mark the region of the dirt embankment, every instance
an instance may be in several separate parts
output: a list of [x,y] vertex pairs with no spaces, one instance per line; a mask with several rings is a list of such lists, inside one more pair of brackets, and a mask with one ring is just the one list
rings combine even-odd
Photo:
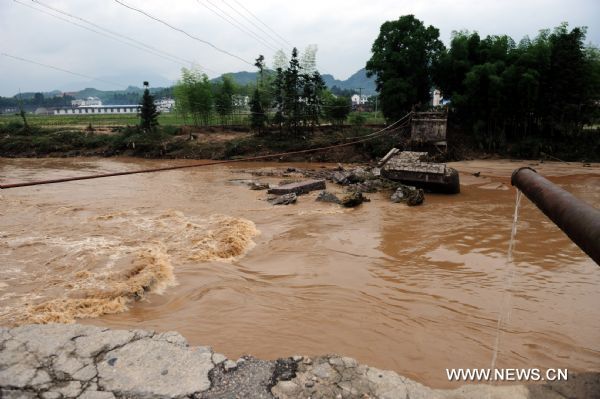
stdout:
[[[146,133],[133,128],[121,128],[111,131],[101,130],[72,130],[31,128],[26,131],[22,129],[12,131],[0,130],[0,156],[9,157],[130,156],[148,158],[179,159],[226,159],[285,153],[346,143],[359,139],[380,129],[382,127],[368,126],[357,128],[324,126],[313,131],[296,134],[284,134],[276,130],[260,134],[251,133],[247,128],[236,128],[232,129],[213,127],[191,129],[187,127],[170,129],[166,127],[154,133]],[[396,133],[375,138],[359,144],[329,150],[283,157],[279,160],[294,161],[304,161],[357,162],[369,160],[379,156],[396,143],[398,138]]]

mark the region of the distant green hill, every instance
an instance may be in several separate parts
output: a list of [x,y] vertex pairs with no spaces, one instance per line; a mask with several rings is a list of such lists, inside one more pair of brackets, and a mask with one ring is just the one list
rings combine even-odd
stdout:
[[359,88],[362,88],[362,93],[368,95],[372,95],[376,93],[375,79],[373,77],[369,79],[366,75],[366,69],[361,69],[345,80],[339,80],[335,79],[332,75],[326,74],[322,76],[328,88],[333,88],[331,87],[336,86],[340,89],[351,90],[359,92]]
[[[355,73],[346,80],[337,80],[332,74],[326,74],[322,75],[324,81],[327,87],[331,89],[333,86],[337,86],[339,89],[359,91],[361,87],[363,94],[371,95],[376,93],[375,82],[374,78],[367,78],[365,69],[363,68]],[[230,73],[224,74],[220,77],[212,79],[211,82],[217,82],[222,80],[222,76],[227,75],[231,76],[238,85],[244,85],[256,83],[258,72],[251,72],[243,71],[241,72]],[[275,73],[272,71],[267,71],[267,73]]]
[[[84,99],[88,97],[97,97],[105,104],[138,104],[144,89],[136,86],[130,86],[123,90],[101,90],[89,87],[78,91],[65,91],[65,93],[78,99]],[[364,67],[345,80],[337,80],[333,75],[327,74],[322,75],[324,81],[327,87],[331,89],[335,86],[340,89],[345,90],[351,90],[357,92],[362,88],[362,93],[368,95],[375,94],[375,85],[374,78],[367,78]],[[256,83],[258,72],[239,71],[241,72],[230,73],[224,74],[220,77],[210,80],[214,82],[222,81],[222,76],[227,75],[231,76],[238,85],[243,86]],[[172,96],[172,87],[153,87],[149,90],[157,97],[163,97]],[[54,91],[42,93],[45,98],[51,98],[57,96],[61,96],[63,92],[54,89]],[[4,98],[3,106],[13,106],[17,105],[16,96],[12,98]],[[36,93],[32,92],[21,93],[23,100],[33,99]],[[267,74],[272,74],[274,71],[266,71]]]

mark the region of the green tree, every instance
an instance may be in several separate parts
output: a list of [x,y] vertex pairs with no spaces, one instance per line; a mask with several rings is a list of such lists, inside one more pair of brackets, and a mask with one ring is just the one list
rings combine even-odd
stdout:
[[283,124],[285,120],[284,115],[283,105],[285,93],[284,92],[284,74],[283,69],[279,67],[276,71],[275,77],[272,83],[272,86],[274,95],[273,102],[273,106],[275,109],[275,114],[273,120],[280,128],[280,132],[282,132]]
[[182,68],[182,77],[178,82],[173,89],[176,103],[176,111],[185,118],[191,116],[195,126],[205,125],[209,124],[214,102],[211,84],[207,75],[195,70]]
[[599,97],[600,75],[594,72],[600,69],[600,57],[593,57],[594,51],[584,46],[585,28],[568,29],[566,22],[553,30],[543,30],[533,39],[525,37],[517,44],[507,35],[491,36],[481,39],[477,33],[459,32],[453,34],[449,50],[442,53],[434,67],[434,81],[450,101],[451,118],[469,132],[481,148],[492,151],[500,151],[523,142],[529,142],[528,156],[537,156],[542,147],[556,147],[555,143],[570,137],[575,137],[582,132],[584,123],[593,123],[595,104]]
[[401,117],[415,105],[428,103],[432,84],[432,68],[437,59],[444,48],[443,44],[439,39],[439,30],[432,26],[427,27],[412,15],[405,15],[394,21],[388,21],[381,26],[379,35],[372,46],[372,56],[366,65],[367,76],[376,76],[376,86],[380,96],[381,108],[385,117],[389,119],[396,119]]
[[257,67],[259,71],[257,78],[256,86],[252,94],[250,105],[250,114],[251,128],[255,130],[259,134],[263,133],[264,126],[267,121],[267,115],[265,111],[266,106],[270,103],[265,101],[265,96],[260,93],[265,93],[265,69],[264,56],[260,54],[253,64]]
[[351,109],[351,102],[350,97],[336,96],[327,91],[324,100],[324,112],[326,117],[333,125],[342,126],[349,114]]
[[216,110],[220,117],[222,126],[226,124],[227,118],[231,116],[233,109],[233,96],[235,93],[235,85],[232,78],[228,75],[224,75],[222,78],[222,82],[217,86],[217,93],[215,97],[215,106]]
[[258,134],[262,133],[267,118],[262,104],[260,90],[256,87],[250,102],[251,108],[250,107],[251,116],[250,114],[251,125],[252,129],[256,130]]
[[301,88],[300,65],[298,58],[298,52],[296,48],[293,48],[288,68],[285,71],[283,75],[283,107],[284,123],[288,131],[298,135],[299,131],[299,127],[302,116],[302,107],[300,103]]
[[268,115],[266,111],[270,108],[270,106],[273,101],[273,97],[271,92],[269,89],[272,83],[272,74],[267,74],[263,55],[259,55],[259,57],[255,61],[255,66],[258,68],[259,72],[257,79],[256,87],[259,91],[258,96],[255,96],[255,91],[252,92],[254,97],[258,98],[260,102],[260,108],[262,109],[260,118],[263,119],[263,124],[268,122]]
[[139,114],[140,118],[140,126],[144,131],[149,132],[154,131],[158,125],[158,119],[159,113],[154,102],[154,97],[150,93],[147,82],[144,82],[145,89],[143,95],[142,100],[140,104],[141,106]]
[[325,90],[325,84],[320,74],[316,69],[315,55],[317,46],[309,46],[305,54],[304,64],[310,71],[304,70],[298,57],[298,50],[293,48],[290,60],[286,69],[280,67],[276,69],[275,76],[271,83],[275,113],[273,121],[280,126],[280,131],[298,135],[307,127],[313,128],[319,123],[319,119],[322,113],[323,101],[323,94]]

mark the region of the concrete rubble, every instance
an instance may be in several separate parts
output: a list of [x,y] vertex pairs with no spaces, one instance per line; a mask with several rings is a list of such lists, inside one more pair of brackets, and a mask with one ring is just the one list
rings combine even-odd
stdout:
[[326,202],[338,204],[341,204],[341,200],[334,194],[327,191],[323,191],[321,192],[320,192],[316,199],[316,201],[322,202]]
[[265,169],[242,171],[256,176],[267,177],[287,177],[287,179],[280,181],[278,186],[271,186],[267,183],[252,181],[247,185],[253,190],[259,190],[268,188],[268,194],[267,201],[275,205],[295,203],[297,199],[292,194],[299,196],[314,190],[323,190],[327,187],[325,181],[330,181],[338,185],[343,186],[347,194],[341,199],[329,192],[323,191],[317,196],[316,201],[335,203],[350,207],[356,206],[369,200],[362,194],[390,191],[393,202],[403,202],[409,205],[420,205],[424,199],[424,191],[383,177],[379,174],[380,168],[373,166],[357,166],[347,169],[339,164],[336,168],[304,169],[297,168],[277,169]]
[[297,200],[297,195],[294,193],[290,193],[288,194],[278,195],[274,195],[270,194],[267,198],[267,201],[273,205],[287,205],[295,203]]
[[529,399],[600,398],[600,373],[572,375],[567,382],[551,384],[494,386],[475,384],[451,390],[432,389],[390,371],[385,371],[359,364],[355,359],[333,355],[310,358],[298,356],[272,361],[265,361],[246,356],[233,361],[205,346],[190,347],[182,336],[176,332],[158,333],[140,330],[116,330],[76,324],[23,325],[13,329],[0,328],[0,398],[22,398],[80,398],[84,399],[143,398],[314,398],[383,398],[472,399],[484,397],[494,399]]
[[268,189],[268,194],[281,195],[289,194],[293,193],[299,195],[307,193],[311,191],[319,190],[323,190],[326,188],[324,180],[306,180],[308,181],[293,182]]
[[410,206],[414,206],[423,204],[424,198],[424,191],[411,186],[401,186],[394,192],[390,198],[392,202],[396,203],[401,202],[406,202]]

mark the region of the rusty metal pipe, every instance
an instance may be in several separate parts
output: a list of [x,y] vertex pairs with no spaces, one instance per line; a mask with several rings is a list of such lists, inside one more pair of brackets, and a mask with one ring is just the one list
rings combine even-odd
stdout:
[[573,195],[554,184],[537,173],[533,168],[523,167],[514,171],[511,177],[511,184],[519,189],[577,245],[600,266],[600,210],[597,209],[573,196]]

